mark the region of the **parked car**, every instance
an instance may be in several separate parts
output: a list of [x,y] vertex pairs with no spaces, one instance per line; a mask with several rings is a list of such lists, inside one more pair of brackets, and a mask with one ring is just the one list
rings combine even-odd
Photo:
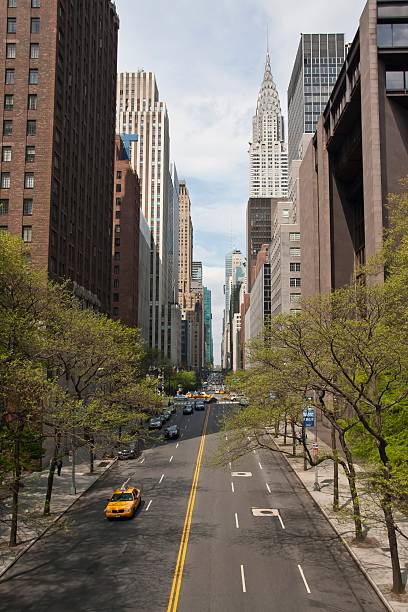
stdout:
[[149,420],[149,422],[148,426],[149,430],[160,429],[162,428],[163,422],[162,418],[160,416],[158,417],[154,417]]
[[122,460],[135,459],[137,456],[137,447],[136,443],[130,443],[128,447],[123,449],[119,450],[117,456],[118,456],[118,460]]
[[186,404],[183,409],[183,415],[189,415],[193,414],[193,405],[191,404]]
[[168,421],[171,417],[171,412],[168,410],[164,410],[161,416],[163,417],[164,421]]
[[178,425],[170,425],[165,428],[164,433],[165,438],[170,439],[174,439],[178,438],[180,434],[180,430]]

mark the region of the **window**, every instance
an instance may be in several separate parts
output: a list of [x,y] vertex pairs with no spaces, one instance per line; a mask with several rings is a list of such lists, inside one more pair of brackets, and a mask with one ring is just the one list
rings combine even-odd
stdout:
[[116,176],[119,181],[122,177],[122,171],[117,171]]
[[14,99],[13,94],[6,94],[4,98],[4,108],[6,111],[10,111],[13,110],[14,103]]
[[16,32],[16,18],[8,18],[7,21],[7,33],[11,34],[15,34]]
[[282,218],[284,219],[288,219],[289,217],[289,209],[283,209],[282,212]]
[[7,199],[0,199],[0,215],[4,215],[8,214],[9,206],[9,200]]
[[301,312],[301,310],[299,309],[291,309],[290,312],[292,315],[299,315]]
[[116,184],[116,191],[117,193],[121,192],[122,189],[121,184]]
[[114,267],[114,274],[119,274],[120,272],[120,266],[116,265]]
[[33,211],[33,199],[29,198],[30,199],[24,199],[23,202],[23,215],[28,216],[32,215]]
[[41,2],[40,4],[40,0],[31,0],[31,8],[40,8]]
[[28,97],[28,110],[36,110],[37,108],[37,94],[29,94]]
[[11,180],[10,179],[10,173],[8,172],[2,172],[1,175],[1,188],[4,189],[9,189],[10,187]]
[[113,316],[118,316],[119,314],[119,309],[118,307],[114,307],[113,310]]
[[118,302],[119,300],[119,295],[118,293],[114,293],[113,296],[113,300],[114,302]]
[[299,303],[301,300],[301,294],[295,293],[297,294],[291,293],[290,296],[290,303]]
[[30,189],[34,188],[34,173],[30,172],[26,172],[25,175],[24,185],[26,189]]
[[114,259],[117,261],[121,260],[120,259],[120,252],[115,252],[114,255]]
[[116,198],[116,206],[121,206],[122,200],[122,198]]
[[11,162],[12,160],[12,148],[9,146],[3,146],[2,151],[2,161],[5,162]]
[[13,124],[12,120],[4,120],[3,123],[3,135],[8,136],[12,135],[13,128]]
[[30,58],[33,59],[38,59],[39,57],[39,43],[31,43],[30,48]]
[[8,84],[14,84],[15,80],[15,70],[13,69],[6,69],[5,74],[5,83]]
[[293,232],[289,234],[289,239],[291,242],[296,241],[300,241],[300,233],[296,232]]
[[396,47],[404,47],[408,46],[408,23],[398,23],[390,24],[382,23],[377,25],[377,43],[379,48]]
[[36,134],[36,121],[34,120],[28,120],[27,123],[27,135],[32,136]]
[[115,233],[120,233],[121,229],[121,228],[120,224],[116,224],[115,227]]
[[31,163],[35,161],[35,146],[27,146],[26,149],[26,153],[25,160],[27,163]]
[[17,6],[17,0],[8,0],[8,8],[16,8]]
[[34,85],[38,84],[38,69],[30,69],[29,72],[29,84]]
[[116,237],[115,240],[115,247],[120,247],[120,237]]
[[14,43],[7,43],[6,48],[6,58],[9,59],[15,59],[16,57],[16,44]]
[[299,278],[290,278],[290,287],[300,287],[301,285],[301,279]]
[[300,272],[301,266],[300,262],[295,262],[297,263],[290,263],[290,271],[293,272]]
[[31,33],[39,33],[40,31],[40,18],[31,18]]
[[6,232],[8,230],[8,226],[6,225],[0,225],[0,232]]
[[404,71],[386,71],[386,91],[393,91],[404,92],[408,88],[408,84],[407,73],[404,73]]
[[300,257],[301,255],[301,249],[297,247],[291,247],[290,250],[290,256],[293,257]]
[[116,219],[120,219],[121,217],[121,211],[116,211],[115,213],[115,217]]
[[26,225],[28,226],[23,226],[22,231],[22,237],[24,242],[27,243],[31,243],[32,241],[32,226],[30,226]]
[[114,288],[119,288],[119,279],[114,279]]

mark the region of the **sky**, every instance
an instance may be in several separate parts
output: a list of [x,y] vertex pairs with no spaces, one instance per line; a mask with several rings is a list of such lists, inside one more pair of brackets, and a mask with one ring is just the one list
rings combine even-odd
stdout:
[[284,0],[154,0],[115,0],[120,19],[118,70],[132,72],[142,69],[156,73],[160,99],[167,103],[170,124],[171,158],[176,164],[179,177],[186,180],[191,196],[194,233],[194,260],[204,262],[204,284],[212,291],[214,352],[215,362],[219,365],[222,328],[224,269],[225,254],[234,247],[246,252],[245,213],[248,196],[248,144],[250,139],[252,120],[263,75],[266,51],[266,32],[269,27],[269,45],[273,75],[279,91],[283,114],[287,117],[287,90],[301,32],[344,32],[348,41],[352,40],[358,27],[358,20],[366,0]]

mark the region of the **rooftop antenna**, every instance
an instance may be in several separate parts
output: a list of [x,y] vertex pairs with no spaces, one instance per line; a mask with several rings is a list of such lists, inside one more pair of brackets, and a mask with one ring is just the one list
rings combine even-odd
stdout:
[[269,25],[267,22],[267,31],[266,35],[267,39],[267,56],[269,56]]

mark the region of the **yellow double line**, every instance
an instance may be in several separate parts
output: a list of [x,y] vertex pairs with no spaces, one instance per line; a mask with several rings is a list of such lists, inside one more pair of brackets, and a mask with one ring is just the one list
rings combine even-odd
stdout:
[[209,417],[209,406],[207,408],[201,440],[197,456],[196,464],[188,503],[177,560],[167,612],[176,612],[177,610],[183,573],[188,544],[197,489],[202,460]]

